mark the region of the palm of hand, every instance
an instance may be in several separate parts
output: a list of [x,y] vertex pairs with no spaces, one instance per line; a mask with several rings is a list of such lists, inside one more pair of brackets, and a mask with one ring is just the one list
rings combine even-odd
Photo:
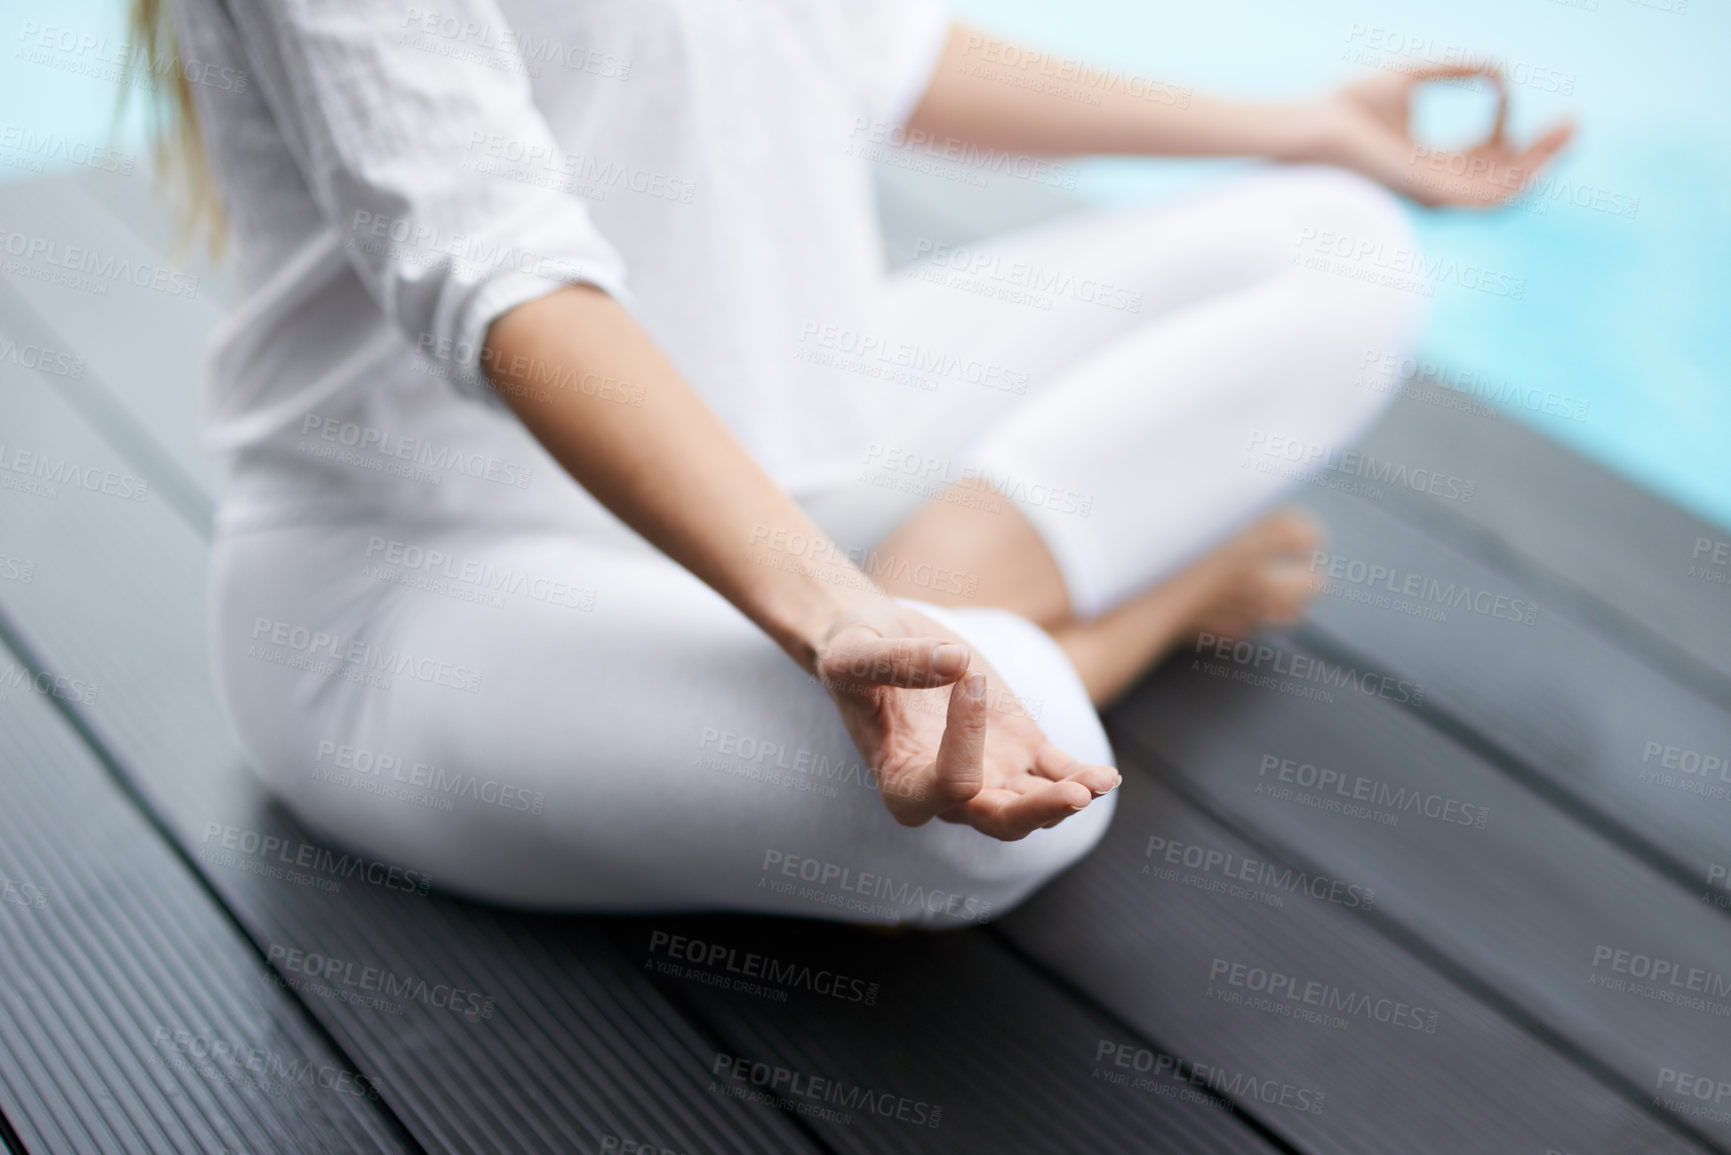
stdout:
[[1015,839],[1068,817],[1117,784],[1116,770],[1082,764],[1053,745],[993,670],[949,632],[923,616],[897,606],[896,611],[838,627],[819,660],[819,672],[861,754],[877,776],[884,803],[899,823],[918,826],[933,817],[967,824],[1000,839]]

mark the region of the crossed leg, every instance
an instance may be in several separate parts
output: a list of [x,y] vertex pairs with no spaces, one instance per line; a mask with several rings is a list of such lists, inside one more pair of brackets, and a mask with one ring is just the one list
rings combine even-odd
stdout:
[[[1078,620],[1070,610],[1061,574],[1048,548],[1028,520],[1012,507],[996,515],[944,501],[927,506],[896,532],[884,547],[900,556],[929,558],[936,565],[996,575],[1001,585],[994,602],[1038,623],[1052,635],[1075,668],[1093,703],[1103,709],[1114,701],[1169,650],[1202,632],[1239,637],[1261,624],[1296,621],[1311,594],[1307,561],[1325,543],[1321,524],[1300,509],[1278,509],[1175,573],[1092,620]],[[884,583],[892,594],[946,601],[893,576]]]
[[[961,341],[1000,363],[1033,365],[1029,395],[987,412],[966,397],[952,411],[918,413],[899,436],[917,458],[965,463],[939,472],[948,486],[902,518],[877,544],[878,554],[970,576],[965,593],[917,581],[918,567],[890,568],[881,579],[891,593],[941,604],[1006,607],[1043,627],[1060,643],[1097,706],[1108,704],[1164,653],[1200,631],[1240,635],[1262,623],[1294,620],[1307,601],[1309,559],[1322,542],[1322,527],[1301,511],[1277,506],[1294,479],[1286,462],[1252,451],[1275,441],[1329,454],[1348,446],[1381,409],[1390,385],[1374,367],[1405,348],[1416,328],[1421,297],[1379,281],[1378,261],[1410,247],[1404,216],[1391,196],[1357,177],[1327,169],[1279,172],[1200,202],[1104,219],[1007,242],[1004,257],[972,258],[962,269],[998,269],[1003,259],[1025,267],[1087,272],[1139,294],[1140,309],[1112,316],[1067,300],[1042,313],[988,298],[954,274],[920,284],[892,308],[923,341]],[[1319,236],[1362,255],[1356,262],[1306,260]],[[974,426],[955,448],[943,445],[972,403]]]

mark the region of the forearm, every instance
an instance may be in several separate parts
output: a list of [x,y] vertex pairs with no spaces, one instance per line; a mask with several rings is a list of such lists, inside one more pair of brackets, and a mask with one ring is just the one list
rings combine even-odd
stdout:
[[932,81],[909,121],[909,129],[989,147],[1048,156],[1090,154],[1199,156],[1261,156],[1279,159],[1305,159],[1322,152],[1322,122],[1311,105],[1300,103],[1253,103],[1217,99],[1136,78],[1126,84],[1093,81],[1102,69],[1084,74],[1072,63],[1052,54],[1016,47],[966,26],[954,25]]
[[[482,362],[500,395],[558,462],[599,501],[646,539],[725,597],[809,671],[824,632],[844,611],[883,601],[883,595],[833,547],[794,501],[759,466],[623,308],[599,290],[575,285],[524,304],[495,321],[489,331]],[[641,388],[642,405],[624,404],[577,386],[601,378]]]

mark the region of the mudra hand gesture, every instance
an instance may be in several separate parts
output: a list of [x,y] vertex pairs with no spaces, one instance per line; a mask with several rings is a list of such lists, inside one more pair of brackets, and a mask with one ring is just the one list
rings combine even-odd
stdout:
[[[1495,66],[1444,65],[1376,76],[1341,87],[1314,107],[1318,128],[1314,159],[1353,169],[1425,205],[1491,208],[1518,195],[1528,183],[1571,140],[1575,126],[1566,122],[1555,124],[1522,149],[1506,138],[1505,127],[1509,98],[1505,79]],[[1463,150],[1433,149],[1418,143],[1411,134],[1411,94],[1420,84],[1474,77],[1485,76],[1497,90],[1497,108],[1491,133],[1481,142]]]
[[955,634],[914,610],[886,600],[882,605],[845,614],[832,626],[818,655],[817,670],[858,749],[876,775],[884,801],[898,822],[912,826],[934,819],[966,824],[999,839],[1014,840],[1073,815],[1120,782],[1116,769],[1083,764],[1051,743],[997,674]]

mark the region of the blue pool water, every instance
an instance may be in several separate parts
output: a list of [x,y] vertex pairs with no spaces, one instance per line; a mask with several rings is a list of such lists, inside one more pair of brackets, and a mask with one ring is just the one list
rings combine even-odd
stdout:
[[[1505,60],[1514,79],[1511,129],[1521,137],[1565,114],[1581,125],[1576,143],[1527,207],[1490,214],[1413,211],[1427,257],[1499,272],[1502,284],[1520,283],[1521,300],[1492,295],[1438,279],[1423,357],[1499,395],[1557,398],[1549,413],[1513,408],[1518,418],[1706,517],[1731,528],[1731,213],[1731,72],[1723,61],[1731,40],[1731,7],[1720,0],[1458,0],[1446,5],[1352,0],[1222,0],[1185,5],[1149,0],[952,0],[958,16],[1007,36],[1200,90],[1273,97],[1314,93],[1333,81],[1368,75],[1380,63],[1470,52]],[[0,28],[11,43],[0,76],[0,120],[95,143],[107,140],[117,90],[111,83],[12,61],[27,20],[119,37],[120,0],[24,0]],[[1096,161],[1085,166],[1081,192],[1098,204],[1148,200],[1213,179],[1231,163]],[[1468,94],[1443,90],[1426,100],[1420,119],[1431,140],[1460,135],[1479,112]],[[121,132],[120,146],[139,151],[136,115]],[[0,179],[33,175],[1,164]]]
[[[997,33],[1204,91],[1275,97],[1319,92],[1333,81],[1372,75],[1370,62],[1445,57],[1453,51],[1503,59],[1514,79],[1510,127],[1521,140],[1560,116],[1571,116],[1581,131],[1529,208],[1486,213],[1413,211],[1425,255],[1520,277],[1524,293],[1518,301],[1438,282],[1422,354],[1472,383],[1531,399],[1557,394],[1551,413],[1514,410],[1522,420],[1721,525],[1731,526],[1731,122],[1730,5],[1710,0],[1453,0],[1449,4],[1337,1],[1211,0],[1206,5],[1124,0],[953,0],[959,16]],[[1098,161],[1084,169],[1084,195],[1106,203],[1143,200],[1211,178],[1219,163]],[[1461,93],[1444,90],[1421,111],[1420,126],[1434,140],[1458,136],[1471,113]]]

